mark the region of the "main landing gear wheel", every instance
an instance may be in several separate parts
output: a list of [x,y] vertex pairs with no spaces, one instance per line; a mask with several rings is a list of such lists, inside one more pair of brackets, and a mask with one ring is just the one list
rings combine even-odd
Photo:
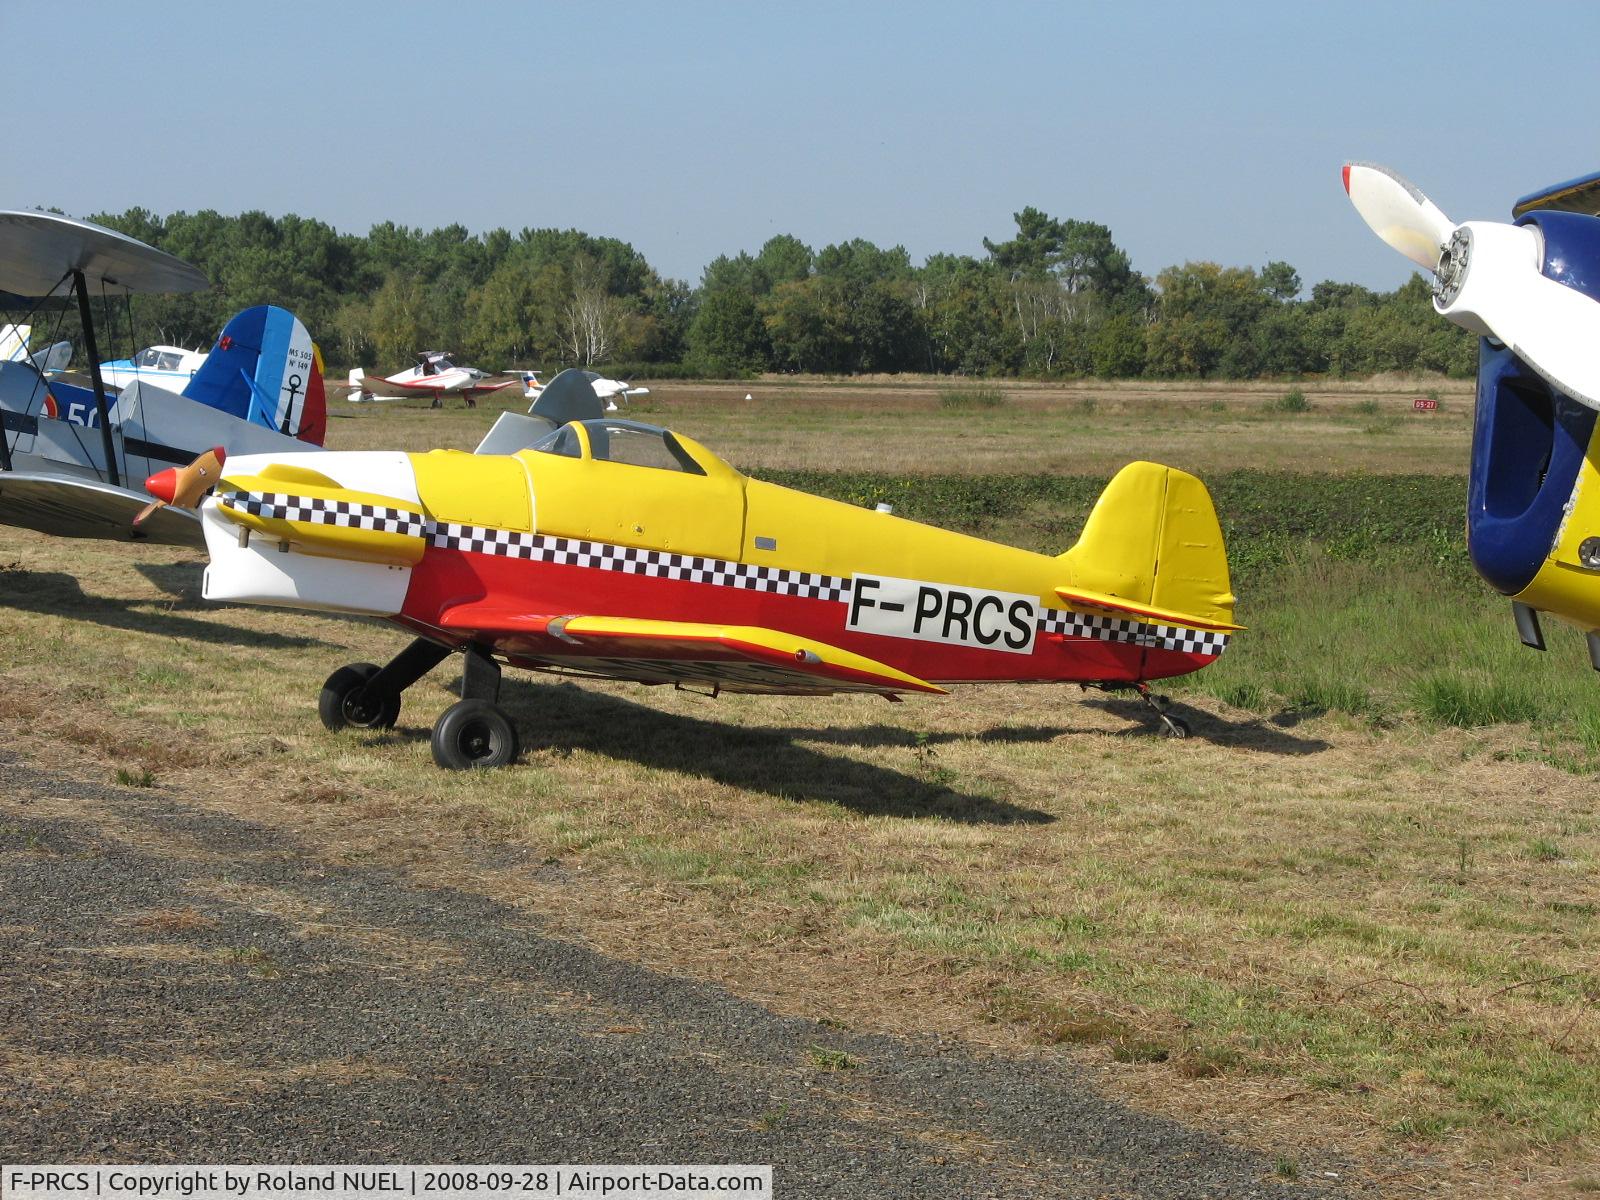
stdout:
[[480,699],[467,699],[455,703],[440,716],[433,729],[431,743],[434,761],[442,768],[455,770],[506,766],[514,760],[518,751],[518,740],[515,728],[507,715],[496,704]]
[[339,668],[326,681],[319,697],[319,717],[326,728],[334,732],[349,727],[378,730],[392,728],[396,723],[401,707],[401,699],[398,693],[370,692],[366,685],[381,669],[371,663],[356,663]]

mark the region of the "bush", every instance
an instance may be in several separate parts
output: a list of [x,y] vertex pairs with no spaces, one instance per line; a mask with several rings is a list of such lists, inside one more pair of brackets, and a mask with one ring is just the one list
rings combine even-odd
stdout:
[[1302,391],[1294,389],[1267,403],[1265,407],[1268,411],[1273,412],[1291,414],[1308,412],[1311,407],[1310,403]]
[[945,387],[939,391],[940,408],[953,409],[994,408],[1002,406],[1006,397],[1001,389],[990,386]]

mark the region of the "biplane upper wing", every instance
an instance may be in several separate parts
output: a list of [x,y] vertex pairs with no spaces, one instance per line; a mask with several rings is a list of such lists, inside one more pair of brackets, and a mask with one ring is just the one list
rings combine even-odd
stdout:
[[552,616],[524,613],[512,608],[479,603],[456,606],[441,617],[443,628],[466,631],[515,655],[520,663],[566,668],[595,675],[648,683],[685,683],[712,686],[728,691],[803,694],[854,692],[889,694],[908,692],[942,693],[946,690],[888,665],[813,639],[768,628],[607,616]]
[[1519,219],[1529,212],[1543,210],[1567,211],[1584,215],[1600,215],[1600,172],[1548,187],[1520,198],[1513,206],[1513,217]]
[[132,521],[149,499],[147,495],[82,477],[36,472],[15,471],[0,473],[0,522],[60,536],[135,540],[204,549],[205,544],[201,526],[194,513],[181,508],[164,508],[152,514],[135,530]]

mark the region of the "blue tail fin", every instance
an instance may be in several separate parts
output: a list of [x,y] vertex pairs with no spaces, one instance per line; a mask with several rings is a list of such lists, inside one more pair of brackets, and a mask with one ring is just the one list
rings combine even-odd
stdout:
[[303,325],[290,311],[274,306],[255,306],[234,316],[225,326],[210,354],[184,391],[185,397],[248,421],[321,446],[325,432],[326,417],[320,355]]

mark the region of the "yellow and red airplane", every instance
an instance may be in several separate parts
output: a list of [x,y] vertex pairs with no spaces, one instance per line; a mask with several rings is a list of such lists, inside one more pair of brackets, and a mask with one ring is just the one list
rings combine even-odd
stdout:
[[[229,456],[200,514],[210,558],[203,588],[207,599],[379,615],[412,632],[416,639],[387,665],[353,664],[332,673],[320,696],[320,717],[329,728],[393,726],[403,690],[456,650],[464,653],[462,696],[433,726],[433,754],[443,768],[504,765],[518,753],[515,726],[497,705],[500,665],[721,691],[802,694],[944,692],[944,684],[999,681],[1069,682],[1139,691],[1172,737],[1188,732],[1151,691],[1150,681],[1193,672],[1217,658],[1236,629],[1222,534],[1204,484],[1180,470],[1140,461],[1123,468],[1103,491],[1076,545],[1058,557],[1029,552],[748,478],[696,441],[665,429],[599,414],[562,423],[506,413],[477,452],[346,452]],[[163,480],[163,498],[190,499],[203,484]]]

